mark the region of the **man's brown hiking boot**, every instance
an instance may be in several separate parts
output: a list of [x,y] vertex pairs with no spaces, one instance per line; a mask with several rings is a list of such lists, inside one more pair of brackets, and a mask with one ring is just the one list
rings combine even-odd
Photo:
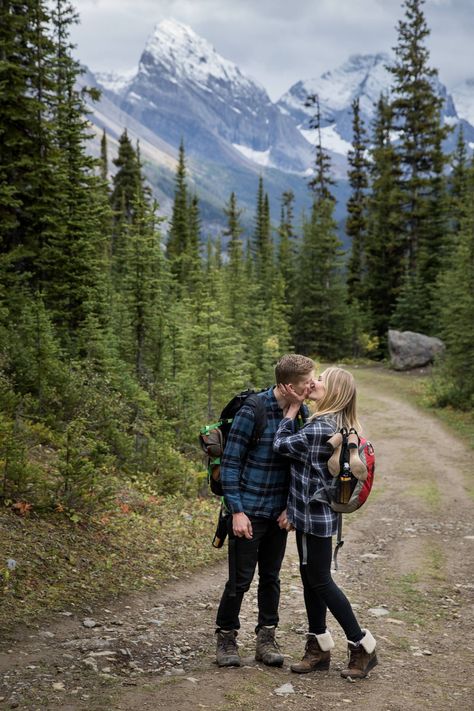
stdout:
[[334,646],[334,642],[330,633],[327,630],[325,633],[317,635],[312,633],[308,633],[304,656],[301,661],[295,664],[291,665],[291,671],[297,673],[307,673],[318,670],[321,671],[329,669],[330,663],[330,651]]
[[258,629],[257,636],[255,657],[256,661],[262,661],[265,665],[272,666],[283,666],[284,658],[280,651],[277,643],[275,639],[276,626],[263,626]]
[[240,666],[241,662],[236,641],[237,633],[236,629],[227,631],[223,630],[216,630],[217,637],[216,660],[219,667],[236,666]]
[[341,671],[342,678],[360,679],[366,677],[370,670],[374,668],[378,662],[375,650],[376,646],[376,642],[369,630],[362,630],[366,633],[358,645],[348,640],[348,654],[349,660],[347,668]]

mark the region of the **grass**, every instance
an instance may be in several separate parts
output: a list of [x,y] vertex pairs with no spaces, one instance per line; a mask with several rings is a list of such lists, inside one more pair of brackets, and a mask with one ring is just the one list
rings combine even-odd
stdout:
[[[6,509],[0,511],[0,628],[6,628],[45,616],[49,612],[62,610],[141,589],[156,589],[159,582],[224,558],[223,553],[212,548],[211,543],[217,518],[218,502],[210,499],[188,500],[179,497],[156,499],[144,503],[142,509],[122,505],[115,510],[75,524],[58,513],[44,518],[20,517]],[[6,562],[10,558],[16,562],[16,569],[8,571]]]
[[405,494],[423,501],[431,511],[435,513],[439,511],[442,503],[442,497],[436,482],[431,480],[427,481],[419,481],[413,482],[407,489]]

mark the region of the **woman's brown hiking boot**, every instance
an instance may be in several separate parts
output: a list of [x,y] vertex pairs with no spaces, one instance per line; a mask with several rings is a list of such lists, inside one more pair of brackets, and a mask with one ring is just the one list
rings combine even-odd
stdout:
[[216,634],[217,636],[216,661],[219,667],[234,666],[240,666],[241,662],[236,641],[237,633],[236,629],[227,631],[223,630],[217,630]]
[[376,646],[376,642],[369,630],[361,630],[366,633],[358,645],[348,640],[348,667],[340,672],[343,678],[360,679],[366,677],[370,670],[374,668],[378,662],[375,650]]
[[276,626],[262,626],[257,630],[256,650],[255,657],[256,661],[262,661],[265,665],[282,667],[284,660],[283,653],[281,653],[275,638]]
[[318,670],[321,671],[329,669],[330,663],[330,651],[334,646],[334,642],[330,633],[327,630],[325,633],[317,635],[312,633],[308,633],[304,656],[301,661],[295,664],[291,665],[291,671],[297,673],[307,673]]

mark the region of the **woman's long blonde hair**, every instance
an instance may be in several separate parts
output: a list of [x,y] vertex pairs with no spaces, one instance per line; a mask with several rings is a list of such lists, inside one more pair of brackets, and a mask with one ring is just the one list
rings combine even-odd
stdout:
[[325,386],[326,390],[325,395],[319,402],[315,403],[315,411],[309,420],[325,415],[332,415],[336,420],[336,424],[338,429],[345,427],[349,428],[353,427],[360,433],[361,426],[357,417],[356,398],[356,387],[354,378],[350,372],[338,367],[329,367],[321,374],[321,378]]

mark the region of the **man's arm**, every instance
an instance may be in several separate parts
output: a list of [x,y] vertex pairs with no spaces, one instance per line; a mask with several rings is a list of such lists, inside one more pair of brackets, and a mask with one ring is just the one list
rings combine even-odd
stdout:
[[233,515],[233,532],[238,537],[252,538],[252,533],[251,523],[244,511],[241,499],[240,484],[241,474],[247,458],[249,447],[255,424],[254,412],[251,408],[244,405],[235,416],[229,433],[221,463],[221,480],[224,496],[228,507]]

